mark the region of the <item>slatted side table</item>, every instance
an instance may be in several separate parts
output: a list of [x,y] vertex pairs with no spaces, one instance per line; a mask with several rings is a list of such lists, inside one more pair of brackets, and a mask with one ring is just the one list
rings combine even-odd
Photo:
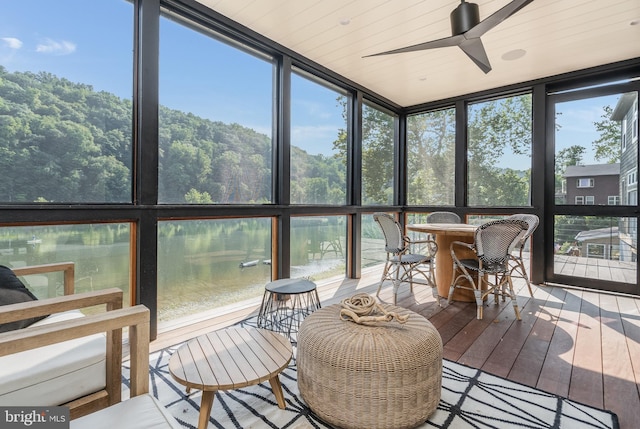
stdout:
[[257,322],[258,327],[267,329],[285,334],[291,338],[292,334],[296,334],[304,318],[321,307],[315,283],[305,279],[280,279],[266,284],[262,302],[259,312]]

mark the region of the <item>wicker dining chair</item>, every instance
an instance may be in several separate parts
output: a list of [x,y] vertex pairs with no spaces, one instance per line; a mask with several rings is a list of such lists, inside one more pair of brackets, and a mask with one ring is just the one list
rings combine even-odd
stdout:
[[523,278],[527,285],[531,297],[533,297],[533,293],[530,280],[526,270],[523,258],[523,251],[527,240],[528,240],[539,225],[539,219],[537,215],[533,214],[515,214],[506,218],[525,221],[528,224],[528,228],[524,235],[517,241],[514,250],[515,254],[511,257],[511,276],[516,277]]
[[453,212],[445,211],[437,211],[431,213],[427,215],[426,222],[429,223],[461,223],[461,219],[459,215]]
[[[414,283],[424,284],[432,287],[432,291],[436,290],[433,261],[437,248],[436,242],[430,239],[420,240],[412,240],[404,234],[401,226],[391,215],[384,213],[374,213],[373,218],[382,231],[385,241],[386,260],[381,279],[376,293],[378,297],[385,279],[391,281],[393,285],[394,304],[396,304],[398,289],[401,283],[408,282],[412,292]],[[415,246],[420,246],[421,253],[412,253]],[[416,281],[415,274],[424,277],[425,281]]]
[[[528,230],[528,224],[521,220],[504,219],[485,223],[478,227],[474,236],[474,244],[457,241],[451,243],[450,250],[453,261],[453,274],[448,299],[449,304],[456,288],[472,290],[474,294],[477,306],[477,319],[483,319],[483,302],[485,297],[492,293],[497,305],[499,296],[510,297],[518,320],[521,319],[512,282],[510,265],[511,253],[517,241]],[[478,259],[459,259],[458,254],[463,248],[473,251]],[[459,284],[461,279],[466,279],[471,286]],[[470,272],[478,273],[475,279]],[[483,290],[483,283],[487,285]],[[494,281],[490,280],[493,275]]]

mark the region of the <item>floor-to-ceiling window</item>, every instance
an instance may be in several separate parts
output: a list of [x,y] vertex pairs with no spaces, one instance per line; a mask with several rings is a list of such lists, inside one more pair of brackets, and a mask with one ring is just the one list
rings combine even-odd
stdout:
[[[13,268],[59,262],[73,262],[75,266],[75,292],[84,292],[116,287],[125,291],[125,302],[129,301],[131,270],[131,245],[132,225],[122,217],[108,221],[72,221],[70,216],[62,221],[42,214],[38,221],[25,226],[23,215],[14,214],[17,206],[43,210],[92,204],[123,206],[132,203],[132,160],[133,4],[125,1],[99,0],[89,2],[74,0],[52,2],[44,0],[25,0],[4,3],[0,15],[0,170],[2,174],[0,202],[7,207],[4,226],[0,230],[0,264]],[[29,276],[23,280],[40,299],[62,294],[62,273]]]
[[612,85],[551,93],[553,126],[551,137],[554,155],[553,242],[551,276],[559,281],[637,294],[637,238],[638,130],[638,91],[620,91],[620,82]]

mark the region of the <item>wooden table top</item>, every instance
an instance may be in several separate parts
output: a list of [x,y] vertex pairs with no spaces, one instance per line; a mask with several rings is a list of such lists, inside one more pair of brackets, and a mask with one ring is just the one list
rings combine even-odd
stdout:
[[264,329],[231,327],[196,337],[180,347],[169,360],[169,369],[173,377],[180,383],[188,387],[208,391],[226,390],[235,389],[261,383],[274,377],[287,367],[292,357],[292,347],[290,341],[282,335]]
[[412,231],[429,233],[446,235],[467,236],[473,236],[479,225],[464,224],[462,223],[425,223],[423,224],[411,224],[407,225],[407,229]]

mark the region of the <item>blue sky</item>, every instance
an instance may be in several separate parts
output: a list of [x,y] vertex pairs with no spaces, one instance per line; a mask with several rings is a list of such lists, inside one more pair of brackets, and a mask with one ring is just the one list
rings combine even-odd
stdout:
[[[124,0],[21,0],[3,2],[0,17],[0,64],[10,71],[46,71],[73,81],[92,85],[97,90],[104,90],[130,100],[132,91],[132,48],[133,6]],[[170,108],[190,112],[202,117],[227,123],[235,122],[270,136],[272,127],[272,65],[268,60],[249,55],[205,35],[164,18],[161,22],[160,59],[160,103]],[[336,101],[337,93],[300,77],[294,77],[292,84],[292,143],[308,152],[329,154],[338,129],[345,125]],[[556,137],[557,150],[575,144],[590,145],[598,136],[593,130],[593,122],[601,120],[602,106],[608,102],[615,104],[616,97],[603,97],[599,99],[571,103],[571,112],[567,111],[558,119],[562,126]],[[513,164],[514,159],[506,154],[501,162]],[[596,163],[591,155],[586,155],[585,163]]]
[[[72,81],[92,85],[95,90],[104,90],[128,99],[132,98],[132,51],[133,5],[124,0],[21,0],[3,2],[0,17],[0,64],[10,71],[48,72]],[[240,124],[271,136],[272,125],[272,65],[268,60],[249,55],[216,40],[164,18],[161,22],[160,57],[160,102],[167,107],[188,112],[216,121]],[[292,103],[293,143],[311,153],[329,153],[339,128],[344,128],[344,122],[336,103],[336,93],[305,79],[296,79]]]

